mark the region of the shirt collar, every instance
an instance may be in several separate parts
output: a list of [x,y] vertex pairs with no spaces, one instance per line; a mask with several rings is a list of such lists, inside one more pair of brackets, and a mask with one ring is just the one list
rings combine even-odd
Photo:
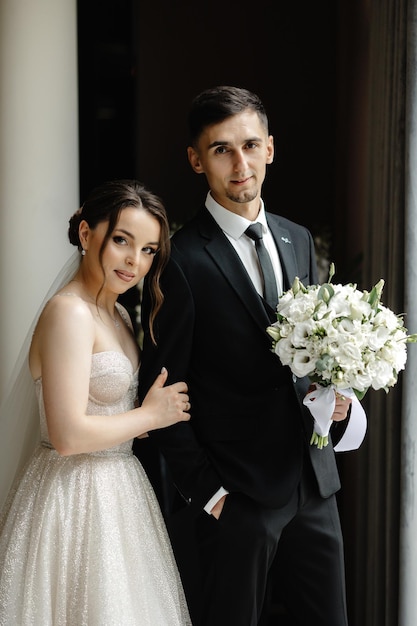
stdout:
[[[205,204],[207,209],[219,226],[227,235],[236,240],[238,240],[244,233],[247,228],[253,222],[226,209],[215,201],[209,191],[207,195]],[[260,198],[260,211],[255,221],[261,223],[264,234],[267,230],[267,224],[263,200]]]

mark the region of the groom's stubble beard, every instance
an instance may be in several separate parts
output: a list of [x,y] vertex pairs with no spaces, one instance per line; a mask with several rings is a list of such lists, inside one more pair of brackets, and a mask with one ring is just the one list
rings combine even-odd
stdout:
[[252,190],[247,190],[237,193],[239,194],[228,193],[226,194],[228,199],[232,201],[240,204],[247,203],[253,201],[257,197],[258,193],[258,189],[250,189]]

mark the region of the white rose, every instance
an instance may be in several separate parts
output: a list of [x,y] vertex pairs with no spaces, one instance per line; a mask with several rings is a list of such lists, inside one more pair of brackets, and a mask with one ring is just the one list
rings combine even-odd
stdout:
[[390,333],[389,329],[384,326],[379,326],[374,329],[374,331],[369,334],[368,339],[368,345],[371,350],[377,351],[385,344],[389,337]]
[[382,305],[380,305],[380,309],[377,313],[374,318],[374,324],[377,325],[384,326],[393,332],[397,328],[402,326],[401,320],[393,312]]
[[331,299],[329,303],[329,309],[331,309],[335,317],[349,317],[351,310],[350,304],[347,298],[347,294],[342,291],[338,291]]
[[362,362],[362,353],[360,347],[356,341],[352,338],[347,338],[345,342],[340,344],[338,358],[340,365],[348,367],[354,363],[355,365]]
[[406,363],[407,357],[406,344],[402,342],[391,342],[391,341],[384,345],[381,349],[378,354],[380,358],[390,363],[397,372],[404,369]]
[[294,323],[305,321],[312,317],[314,311],[315,305],[314,301],[306,298],[297,298],[285,303],[281,307],[281,301],[278,306],[278,312],[286,318],[289,322]]
[[358,370],[358,371],[350,373],[349,378],[349,386],[356,390],[360,392],[366,391],[371,385],[371,378],[369,374],[366,370]]
[[396,376],[392,364],[384,360],[380,359],[376,359],[371,363],[369,364],[368,369],[372,382],[371,383],[372,388],[376,390],[381,389],[392,386],[396,383]]

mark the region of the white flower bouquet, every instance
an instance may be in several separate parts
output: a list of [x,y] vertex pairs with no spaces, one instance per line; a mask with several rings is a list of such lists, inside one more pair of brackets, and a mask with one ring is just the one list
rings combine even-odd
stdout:
[[[331,264],[328,283],[306,287],[296,278],[291,288],[281,296],[277,308],[277,321],[266,329],[273,341],[273,350],[279,357],[283,365],[288,365],[293,373],[298,377],[308,376],[315,387],[328,388],[361,400],[370,387],[376,390],[383,389],[387,392],[396,384],[399,371],[404,369],[407,357],[406,343],[417,341],[417,334],[408,335],[401,315],[395,314],[381,303],[381,296],[384,283],[382,279],[369,291],[359,291],[354,284],[331,284],[335,266]],[[327,444],[331,420],[327,420],[323,427],[316,421],[311,443],[321,448]]]

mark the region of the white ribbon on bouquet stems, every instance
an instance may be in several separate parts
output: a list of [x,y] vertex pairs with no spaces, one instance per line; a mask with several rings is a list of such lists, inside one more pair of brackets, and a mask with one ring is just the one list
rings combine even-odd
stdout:
[[[303,403],[310,411],[314,419],[314,431],[312,439],[312,443],[316,443],[319,448],[325,447],[328,442],[328,437],[333,420],[331,418],[334,412],[336,400],[335,387],[332,385],[324,387],[314,383],[315,388],[308,393],[304,398]],[[337,389],[338,394],[351,399],[351,412],[348,424],[342,437],[338,443],[334,448],[335,452],[343,452],[358,449],[364,440],[367,428],[367,419],[366,414],[354,391],[350,388],[345,389]]]

